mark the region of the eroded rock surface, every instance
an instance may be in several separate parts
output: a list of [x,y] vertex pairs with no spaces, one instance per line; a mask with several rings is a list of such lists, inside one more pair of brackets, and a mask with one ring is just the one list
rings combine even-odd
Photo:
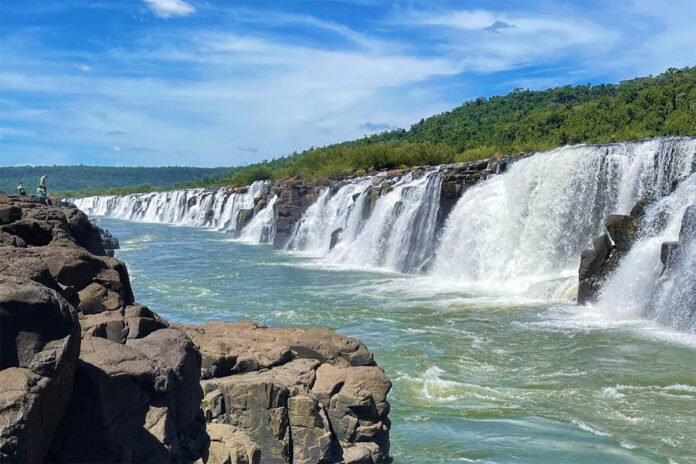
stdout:
[[0,196],[0,310],[2,337],[0,376],[0,460],[12,462],[41,462],[46,459],[61,462],[166,462],[182,460],[178,435],[196,423],[202,397],[199,381],[200,355],[196,346],[182,331],[168,328],[167,322],[145,307],[135,304],[126,267],[123,263],[106,255],[99,230],[77,209],[69,205],[56,207],[43,206],[35,197],[16,198]]
[[392,384],[364,345],[354,338],[340,335],[328,329],[269,329],[265,325],[244,321],[233,323],[209,322],[201,326],[174,325],[188,334],[201,349],[202,359],[203,410],[207,422],[228,424],[247,434],[261,449],[261,462],[278,463],[389,462],[389,404],[386,398]]
[[71,396],[74,376],[80,348],[79,326],[75,310],[56,292],[32,281],[0,275],[0,462],[41,462],[48,451],[56,429],[61,421]]
[[[104,250],[103,235],[80,211],[69,205],[48,208],[33,197],[16,198],[0,196],[0,311],[2,338],[0,373],[0,462],[202,462],[207,464],[312,463],[366,463],[389,462],[389,405],[386,399],[391,383],[362,342],[326,329],[270,329],[263,324],[244,321],[233,323],[209,322],[201,326],[171,324],[146,307],[135,303],[126,266]],[[303,198],[313,194],[298,183]],[[299,203],[307,206],[309,197]]]
[[641,222],[648,202],[640,201],[633,207],[630,215],[609,215],[606,221],[606,233],[593,240],[593,248],[582,252],[579,270],[578,304],[594,303],[598,298],[602,288],[609,277],[617,268],[622,258],[628,253],[638,237]]

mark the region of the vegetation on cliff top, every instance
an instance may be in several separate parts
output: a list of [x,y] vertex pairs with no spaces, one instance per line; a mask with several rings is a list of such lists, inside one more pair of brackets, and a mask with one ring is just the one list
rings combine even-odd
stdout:
[[474,160],[489,157],[495,152],[510,153],[544,150],[567,144],[616,142],[658,136],[681,135],[696,135],[696,67],[670,70],[657,76],[637,78],[616,84],[566,86],[540,91],[517,89],[507,95],[469,101],[451,111],[423,119],[408,129],[393,130],[351,141],[320,148],[314,148],[270,161],[251,165],[179,185],[183,187],[234,186],[247,185],[256,180],[279,178],[291,176],[316,177],[338,177],[369,169],[383,169]]
[[[538,91],[517,89],[507,95],[469,101],[451,111],[423,119],[407,130],[402,129],[384,132],[357,140],[320,148],[313,148],[291,156],[249,166],[232,173],[221,173],[211,185],[246,185],[256,180],[299,175],[305,177],[330,177],[347,175],[361,169],[386,169],[426,164],[437,164],[486,158],[497,152],[508,154],[526,151],[547,150],[561,145],[583,143],[605,143],[671,135],[696,135],[696,67],[670,70],[655,77],[642,77],[614,84],[567,86]],[[191,186],[205,186],[200,181]]]
[[15,194],[18,181],[23,181],[29,193],[34,193],[40,176],[47,174],[49,192],[81,191],[87,194],[101,194],[107,190],[122,193],[131,193],[125,190],[151,191],[165,188],[192,181],[213,182],[221,172],[229,173],[231,168],[203,168],[172,166],[164,167],[117,167],[80,165],[76,166],[26,166],[0,167],[0,193]]

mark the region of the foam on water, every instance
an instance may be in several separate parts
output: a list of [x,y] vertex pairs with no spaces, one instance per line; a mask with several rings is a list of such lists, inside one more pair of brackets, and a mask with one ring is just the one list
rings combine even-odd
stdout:
[[[387,285],[375,285],[370,289],[387,297],[398,291],[411,295],[415,301],[426,298],[440,301],[442,306],[551,304],[573,302],[577,292],[577,270],[581,252],[591,246],[591,240],[604,232],[608,214],[627,214],[638,200],[650,201],[642,234],[607,284],[597,305],[583,310],[586,324],[630,323],[647,318],[684,332],[696,333],[696,233],[687,235],[678,258],[663,275],[659,256],[662,242],[677,240],[686,208],[696,201],[696,138],[660,138],[627,143],[569,146],[537,154],[511,164],[507,171],[466,189],[440,231],[437,226],[443,170],[438,167],[390,178],[384,174],[351,180],[336,188],[325,188],[294,227],[285,250],[308,259],[288,261],[288,265],[317,266],[327,270],[363,270],[420,275],[416,280],[396,278]],[[200,189],[75,200],[89,214],[136,220],[201,226],[234,233],[235,239],[250,243],[273,242],[276,218],[275,197],[241,230],[236,230],[239,212],[252,207],[269,182],[255,182],[246,193]],[[574,313],[571,323],[581,323]]]

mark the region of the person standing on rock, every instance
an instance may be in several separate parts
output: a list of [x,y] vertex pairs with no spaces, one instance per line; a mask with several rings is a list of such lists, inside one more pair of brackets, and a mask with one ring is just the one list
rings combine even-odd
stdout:
[[40,185],[37,189],[37,195],[41,201],[44,205],[50,205],[50,202],[51,203],[46,190],[46,186],[44,185]]
[[24,183],[20,181],[17,187],[18,195],[23,196],[23,195],[27,195],[26,190],[23,184]]

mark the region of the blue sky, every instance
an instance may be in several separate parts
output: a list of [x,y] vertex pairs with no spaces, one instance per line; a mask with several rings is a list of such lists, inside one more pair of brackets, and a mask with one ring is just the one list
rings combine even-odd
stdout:
[[407,127],[420,119],[452,108],[472,98],[506,93],[516,87],[539,89],[560,85],[610,82],[696,64],[696,0],[574,1],[354,1],[72,0],[51,1],[0,0],[0,165],[35,164],[163,165],[228,166],[263,160],[396,127]]

